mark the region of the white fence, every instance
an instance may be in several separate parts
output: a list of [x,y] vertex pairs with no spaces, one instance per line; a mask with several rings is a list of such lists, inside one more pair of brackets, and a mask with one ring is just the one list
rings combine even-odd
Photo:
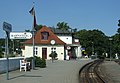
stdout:
[[[24,58],[22,57],[12,57],[14,58],[9,58],[9,71],[18,69],[20,65],[20,60]],[[6,67],[7,63],[6,58],[0,58],[0,73],[2,73],[6,72],[6,69],[7,65]]]

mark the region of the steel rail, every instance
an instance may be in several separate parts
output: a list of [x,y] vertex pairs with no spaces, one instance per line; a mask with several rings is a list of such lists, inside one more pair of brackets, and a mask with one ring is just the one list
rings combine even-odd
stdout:
[[80,78],[79,82],[82,83],[106,83],[106,82],[103,77],[101,77],[100,73],[99,75],[97,69],[98,71],[98,65],[103,61],[99,60],[95,60],[95,61],[89,63],[85,65],[80,69],[79,74],[79,80]]

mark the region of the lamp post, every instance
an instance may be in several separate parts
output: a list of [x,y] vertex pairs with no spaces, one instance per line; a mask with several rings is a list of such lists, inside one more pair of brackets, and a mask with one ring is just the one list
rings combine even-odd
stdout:
[[112,51],[111,48],[111,44],[112,38],[109,38],[110,44],[110,62],[111,60],[111,55]]
[[94,43],[92,41],[92,55],[94,55]]

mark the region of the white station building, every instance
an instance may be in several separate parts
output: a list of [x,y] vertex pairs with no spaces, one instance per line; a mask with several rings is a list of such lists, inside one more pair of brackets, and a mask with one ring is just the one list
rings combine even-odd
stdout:
[[[40,30],[35,33],[34,42],[35,40],[35,46],[34,53],[35,53],[34,55],[45,59],[52,59],[49,57],[49,53],[50,55],[52,51],[55,51],[57,54],[57,59],[60,60],[66,60],[67,56],[71,57],[70,58],[70,59],[74,59],[82,56],[81,51],[81,46],[79,40],[80,39],[76,39],[73,37],[73,33],[68,31],[63,31],[55,28],[51,28],[44,26],[40,29]],[[33,41],[32,41],[33,39],[32,38],[28,40],[23,43],[24,45],[24,49],[22,49],[22,56],[28,57],[32,57],[33,56]]]

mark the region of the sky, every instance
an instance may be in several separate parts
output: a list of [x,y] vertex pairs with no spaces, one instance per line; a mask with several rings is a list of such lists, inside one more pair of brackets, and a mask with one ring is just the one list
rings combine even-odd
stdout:
[[63,22],[68,23],[69,26],[74,29],[75,28],[77,28],[77,30],[81,30],[83,29],[90,30],[97,29],[106,34],[104,35],[110,36],[114,35],[117,33],[118,25],[118,21],[120,18],[120,0],[0,0],[0,38],[4,38],[5,36],[5,32],[3,29],[3,22],[6,22],[11,24],[12,26],[12,31],[23,32],[26,30],[31,30],[32,28],[33,22],[33,18],[29,12],[30,10],[33,6],[33,2],[34,2],[36,17],[37,24],[40,24],[45,25],[49,27],[56,27],[57,23],[59,22]]

